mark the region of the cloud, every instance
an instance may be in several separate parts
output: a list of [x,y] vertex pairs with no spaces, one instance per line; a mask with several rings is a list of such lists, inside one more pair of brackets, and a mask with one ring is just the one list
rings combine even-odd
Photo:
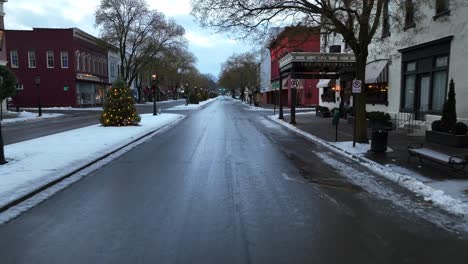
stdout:
[[191,11],[191,7],[190,0],[148,0],[147,2],[152,9],[155,9],[169,16],[188,15]]

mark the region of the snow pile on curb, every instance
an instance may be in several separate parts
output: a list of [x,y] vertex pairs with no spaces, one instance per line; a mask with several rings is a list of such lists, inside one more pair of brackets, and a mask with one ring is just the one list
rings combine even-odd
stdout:
[[104,127],[96,125],[68,131],[22,142],[5,146],[5,153],[9,163],[0,166],[0,207],[5,205],[43,186],[88,164],[93,161],[114,151],[139,138],[165,126],[176,123],[185,116],[175,114],[162,114],[155,117],[150,114],[143,114],[140,126],[122,127]]
[[14,118],[5,119],[1,121],[1,124],[8,124],[26,121],[33,120],[39,120],[53,118],[61,116],[63,116],[63,114],[49,114],[43,113],[41,117],[40,116],[39,118],[37,113],[28,112],[25,111],[18,113],[18,116]]
[[[67,107],[50,107],[42,108],[42,110],[52,111],[56,110],[61,111],[103,111],[103,108],[101,107],[90,107],[80,108],[76,108],[69,106]],[[22,108],[20,109],[31,110],[37,110],[37,108]]]
[[452,213],[460,215],[468,215],[468,205],[446,194],[442,190],[437,190],[408,175],[397,172],[385,166],[371,160],[367,158],[358,156],[338,146],[324,140],[299,129],[287,123],[277,119],[276,116],[268,116],[273,121],[284,126],[309,140],[319,144],[337,153],[347,157],[359,163],[372,171],[381,175],[388,179],[397,183],[401,186],[423,197],[424,200],[431,202]]
[[[257,107],[249,105],[247,105],[248,107],[244,110],[249,111],[274,111],[274,109],[263,108],[261,107]],[[275,110],[278,111],[278,109]]]
[[[157,104],[163,104],[176,102],[185,101],[185,99],[178,99],[176,100],[170,100],[162,101],[158,101]],[[147,103],[136,104],[134,105],[138,106],[153,105],[153,102],[145,102]]]
[[212,98],[205,101],[203,101],[198,104],[181,105],[175,106],[171,108],[167,109],[167,110],[171,111],[180,110],[188,110],[199,109],[203,107],[205,105],[218,99],[218,97],[216,98]]

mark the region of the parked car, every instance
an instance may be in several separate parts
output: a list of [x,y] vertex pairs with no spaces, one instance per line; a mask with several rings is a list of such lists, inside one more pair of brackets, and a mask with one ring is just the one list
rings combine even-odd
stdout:
[[11,97],[8,97],[6,100],[7,108],[15,106],[13,104],[13,101]]

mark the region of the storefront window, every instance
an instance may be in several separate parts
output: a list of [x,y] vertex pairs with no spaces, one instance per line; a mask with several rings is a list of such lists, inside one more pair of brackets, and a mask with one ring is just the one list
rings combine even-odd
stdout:
[[413,108],[414,100],[415,87],[416,81],[415,83],[416,76],[414,75],[409,75],[407,76],[406,77],[405,84],[406,90],[405,88],[404,107],[406,109],[411,109]]
[[401,104],[403,110],[440,115],[443,110],[443,106],[445,102],[448,83],[448,75],[449,73],[451,37],[437,40],[419,45],[417,48],[410,47],[402,51],[403,71],[402,76],[403,84]]
[[372,104],[387,104],[388,100],[388,84],[386,83],[378,83],[376,84],[368,85],[366,91],[366,93],[367,103]]
[[322,102],[336,102],[336,98],[335,91],[332,87],[326,87],[321,89],[323,89],[323,92],[321,96]]
[[448,80],[447,79],[447,72],[445,71],[440,71],[442,72],[438,72],[434,73],[433,86],[432,108],[435,111],[442,112],[446,96],[446,89]]

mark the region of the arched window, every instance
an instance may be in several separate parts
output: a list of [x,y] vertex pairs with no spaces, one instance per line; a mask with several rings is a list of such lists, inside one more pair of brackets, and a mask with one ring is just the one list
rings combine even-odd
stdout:
[[78,50],[76,51],[75,52],[76,68],[76,71],[80,71],[80,53]]
[[90,73],[91,71],[91,58],[90,54],[87,54],[87,72]]

